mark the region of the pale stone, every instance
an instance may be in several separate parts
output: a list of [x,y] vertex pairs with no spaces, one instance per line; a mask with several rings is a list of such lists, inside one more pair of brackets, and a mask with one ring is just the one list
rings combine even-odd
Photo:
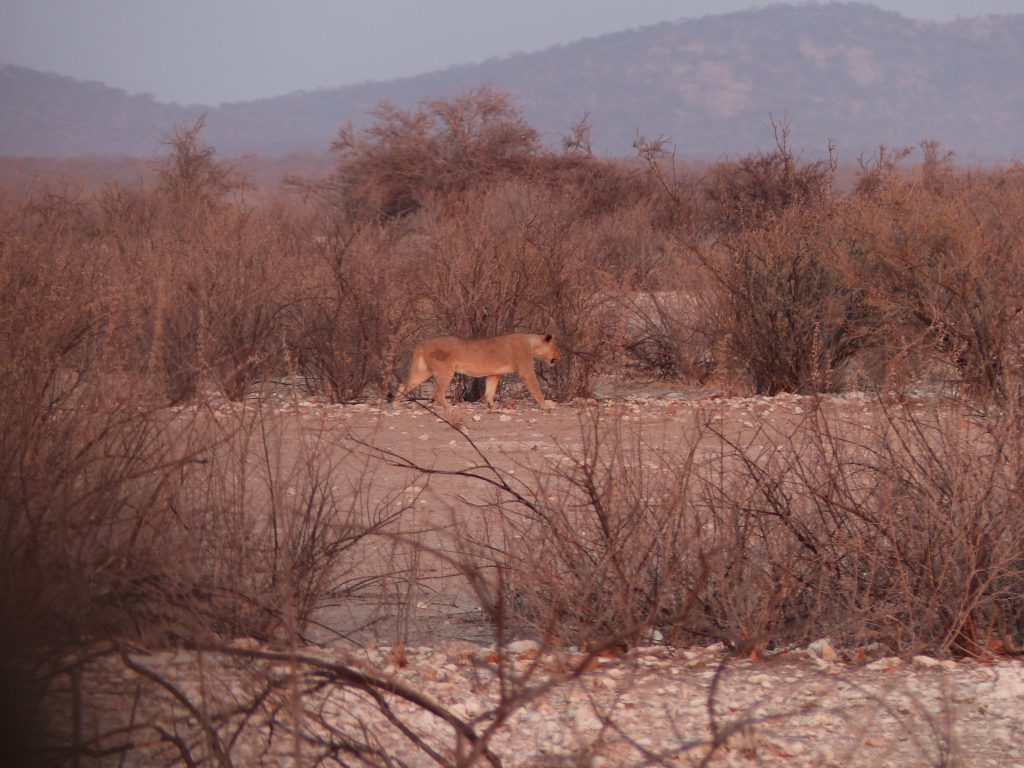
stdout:
[[528,639],[524,639],[511,642],[506,646],[506,651],[513,654],[521,654],[533,652],[540,650],[540,645],[537,641]]
[[901,659],[897,657],[886,657],[870,663],[865,666],[866,669],[880,671],[886,671],[898,667],[903,663]]
[[823,638],[814,641],[807,646],[807,651],[825,661],[831,661],[835,660],[837,656],[836,652],[829,639]]

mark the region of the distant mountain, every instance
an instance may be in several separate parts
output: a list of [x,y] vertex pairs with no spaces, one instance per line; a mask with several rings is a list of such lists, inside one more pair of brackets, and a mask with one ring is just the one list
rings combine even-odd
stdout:
[[68,156],[86,154],[109,155],[151,155],[160,147],[160,138],[187,116],[186,110],[174,105],[162,104],[149,97],[131,95],[98,82],[76,80],[72,78],[9,65],[0,68],[0,155]]
[[[829,138],[837,144],[841,159],[850,160],[883,144],[896,148],[935,138],[966,160],[1024,158],[1024,14],[940,23],[916,21],[860,3],[822,5],[779,6],[645,27],[546,49],[386,82],[373,82],[208,108],[204,139],[229,156],[249,152],[275,155],[300,149],[324,150],[344,121],[367,122],[366,113],[384,99],[405,108],[426,97],[449,96],[486,82],[514,94],[525,116],[552,144],[586,113],[590,113],[595,151],[608,155],[629,155],[635,135],[671,137],[682,156],[708,159],[772,146],[771,117],[789,121],[791,143],[808,157],[823,154]],[[149,155],[159,149],[159,137],[204,109],[164,104],[103,86],[10,66],[0,69],[0,154],[62,156],[85,153]]]

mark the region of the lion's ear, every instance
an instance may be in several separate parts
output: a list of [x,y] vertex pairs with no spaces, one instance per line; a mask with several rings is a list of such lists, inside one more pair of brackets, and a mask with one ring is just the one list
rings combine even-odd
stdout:
[[547,334],[545,337],[544,341],[547,343],[551,341],[553,337],[551,334]]

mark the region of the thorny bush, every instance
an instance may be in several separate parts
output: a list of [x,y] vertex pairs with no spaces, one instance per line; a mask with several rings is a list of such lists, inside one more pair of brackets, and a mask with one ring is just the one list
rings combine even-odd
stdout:
[[880,645],[895,653],[973,654],[1024,644],[1024,546],[1021,542],[1024,446],[1016,418],[980,419],[954,403],[932,411],[903,408],[884,410],[867,427],[838,422],[827,409],[813,409],[794,432],[759,423],[754,435],[739,440],[721,432],[713,415],[696,409],[692,426],[682,443],[658,444],[624,422],[594,410],[582,423],[583,446],[525,484],[536,491],[524,495],[517,480],[491,510],[492,539],[504,542],[496,556],[475,555],[497,567],[510,619],[543,637],[571,645],[632,644],[661,639],[674,645],[718,641],[739,652],[800,646],[816,638],[831,637],[848,648]]

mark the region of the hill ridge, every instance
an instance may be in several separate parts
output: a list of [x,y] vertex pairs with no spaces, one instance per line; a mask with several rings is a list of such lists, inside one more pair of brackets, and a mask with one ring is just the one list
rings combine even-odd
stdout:
[[770,116],[789,120],[793,145],[810,156],[824,154],[831,139],[847,161],[882,145],[909,146],[934,138],[966,160],[1001,160],[1024,156],[1024,94],[1019,86],[1024,70],[1024,13],[940,22],[914,20],[861,2],[773,6],[634,28],[526,53],[517,53],[398,79],[359,83],[209,107],[169,104],[102,85],[11,65],[0,65],[0,154],[58,156],[85,154],[146,156],[160,150],[160,138],[182,122],[206,113],[205,139],[227,155],[250,153],[277,155],[304,149],[323,150],[345,121],[366,122],[366,113],[385,100],[406,108],[427,97],[446,97],[486,83],[513,93],[526,118],[552,144],[586,113],[591,117],[595,150],[607,155],[627,155],[637,134],[670,137],[682,156],[715,159],[771,146]]

